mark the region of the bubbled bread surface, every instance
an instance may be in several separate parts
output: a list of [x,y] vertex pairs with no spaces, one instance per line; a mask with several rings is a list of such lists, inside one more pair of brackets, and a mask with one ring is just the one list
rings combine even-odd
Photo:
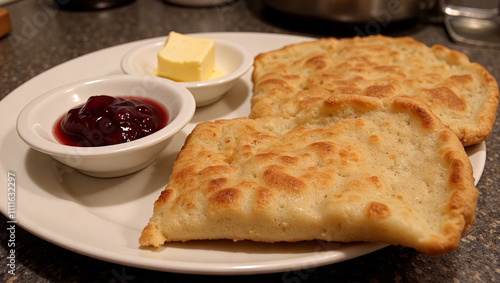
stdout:
[[471,63],[466,55],[439,45],[429,47],[409,37],[395,38],[380,36],[369,36],[343,39],[327,38],[296,44],[258,55],[255,59],[252,79],[254,84],[251,113],[250,117],[254,118],[270,115],[293,116],[310,103],[336,95],[362,95],[376,97],[408,96],[425,103],[442,122],[454,131],[464,145],[476,144],[486,139],[492,130],[498,104],[498,86],[496,81],[487,70],[477,63]]
[[169,183],[154,205],[154,213],[141,235],[140,243],[145,246],[162,246],[165,242],[210,239],[248,240],[265,242],[298,241],[319,239],[338,242],[375,241],[412,247],[431,255],[449,252],[458,245],[461,234],[470,228],[474,220],[477,195],[472,175],[472,167],[462,145],[454,133],[442,124],[425,105],[406,98],[375,98],[349,95],[333,97],[325,101],[313,103],[293,117],[268,116],[256,119],[240,118],[201,123],[190,134],[175,163]]

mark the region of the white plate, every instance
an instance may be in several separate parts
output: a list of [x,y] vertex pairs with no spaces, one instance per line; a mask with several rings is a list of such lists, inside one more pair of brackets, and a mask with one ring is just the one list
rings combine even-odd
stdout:
[[[201,121],[248,116],[250,108],[251,80],[249,71],[221,100],[210,106],[198,109],[191,123],[175,137],[171,144],[153,164],[142,171],[129,176],[113,179],[97,179],[85,176],[64,166],[45,155],[32,150],[18,137],[15,127],[15,121],[22,108],[38,95],[56,87],[77,80],[111,74],[120,74],[120,60],[127,51],[146,42],[138,41],[101,50],[72,60],[55,67],[33,78],[15,90],[0,102],[0,120],[2,124],[0,131],[0,184],[7,187],[7,172],[16,173],[17,195],[15,220],[28,231],[50,242],[78,253],[106,261],[153,270],[200,274],[250,274],[287,271],[314,267],[339,262],[369,253],[387,246],[379,243],[365,243],[339,244],[316,241],[290,244],[263,244],[246,242],[214,241],[203,241],[180,244],[170,244],[159,253],[139,248],[138,238],[152,213],[152,205],[166,184],[175,158],[187,135]],[[247,33],[213,33],[204,35],[233,41],[248,47],[252,53],[256,54],[312,38],[273,34]],[[482,174],[486,158],[485,142],[467,149],[474,168],[474,176],[477,182]],[[0,196],[0,210],[7,215],[7,195],[6,190]]]

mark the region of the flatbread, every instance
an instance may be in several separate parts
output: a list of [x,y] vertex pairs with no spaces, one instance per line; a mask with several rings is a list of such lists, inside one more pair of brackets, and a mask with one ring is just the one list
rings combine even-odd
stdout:
[[154,204],[154,212],[140,238],[140,245],[159,247],[166,242],[213,239],[249,240],[263,242],[292,242],[318,239],[339,242],[372,241],[411,247],[430,255],[437,255],[452,251],[457,247],[462,233],[468,230],[473,224],[478,193],[474,185],[471,164],[458,138],[423,104],[408,98],[375,98],[364,96],[337,96],[311,105],[293,117],[268,116],[256,119],[240,118],[200,123],[188,137],[175,162],[169,183]]
[[344,39],[327,38],[288,46],[281,49],[261,54],[255,58],[253,76],[254,92],[250,117],[254,118],[272,115],[287,117],[293,116],[309,103],[319,100],[323,100],[333,95],[352,94],[380,97],[407,96],[425,103],[441,119],[443,123],[452,129],[465,146],[482,142],[491,134],[497,110],[499,93],[497,82],[487,70],[477,63],[471,63],[466,55],[439,45],[429,47],[409,37],[394,38],[379,35]]

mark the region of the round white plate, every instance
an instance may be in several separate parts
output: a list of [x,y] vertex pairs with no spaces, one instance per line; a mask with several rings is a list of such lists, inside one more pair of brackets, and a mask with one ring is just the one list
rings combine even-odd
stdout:
[[[114,179],[97,179],[83,175],[55,161],[48,156],[30,149],[17,135],[15,125],[16,119],[22,108],[34,98],[51,89],[76,80],[111,74],[121,74],[120,63],[122,56],[131,49],[146,42],[142,40],[105,49],[74,59],[53,68],[33,78],[15,90],[0,102],[0,155],[0,183],[7,187],[7,172],[15,173],[17,185],[14,220],[26,230],[50,242],[78,253],[106,261],[153,270],[199,274],[252,274],[304,269],[339,262],[369,253],[387,246],[379,243],[363,243],[341,244],[316,241],[288,244],[267,244],[247,242],[215,241],[198,241],[187,243],[169,244],[159,252],[140,248],[138,239],[152,212],[153,203],[167,183],[174,160],[186,137],[198,122],[210,120],[248,116],[250,110],[251,82],[249,72],[219,101],[209,106],[198,109],[192,121],[174,139],[171,144],[153,164],[136,174]],[[290,44],[312,39],[311,38],[274,34],[248,33],[212,33],[204,35],[236,42],[248,47],[254,55]],[[474,169],[474,176],[477,183],[482,173],[486,158],[485,142],[467,149]],[[0,210],[7,216],[7,190],[0,194]]]

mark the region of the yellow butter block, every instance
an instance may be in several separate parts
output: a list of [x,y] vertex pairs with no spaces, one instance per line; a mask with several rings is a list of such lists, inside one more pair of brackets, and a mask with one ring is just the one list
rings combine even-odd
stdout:
[[177,81],[184,82],[209,80],[212,77],[215,70],[215,58],[214,51],[215,43],[212,39],[193,37],[184,35],[174,32],[170,32],[164,47],[158,55],[158,60],[157,75],[163,77]]

